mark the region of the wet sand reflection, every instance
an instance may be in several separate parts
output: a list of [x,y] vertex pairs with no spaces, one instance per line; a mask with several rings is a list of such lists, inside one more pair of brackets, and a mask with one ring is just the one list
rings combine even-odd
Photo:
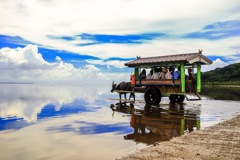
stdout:
[[110,108],[113,110],[113,116],[115,111],[130,114],[131,114],[130,125],[134,130],[134,132],[130,134],[125,135],[124,138],[126,140],[132,140],[138,143],[143,143],[149,145],[156,143],[156,142],[167,141],[174,137],[183,135],[196,130],[200,129],[200,118],[199,114],[188,110],[184,109],[184,103],[178,104],[168,104],[155,106],[147,104],[145,105],[144,110],[136,109],[134,107],[134,103],[130,101],[128,102],[120,102],[115,104],[111,104]]

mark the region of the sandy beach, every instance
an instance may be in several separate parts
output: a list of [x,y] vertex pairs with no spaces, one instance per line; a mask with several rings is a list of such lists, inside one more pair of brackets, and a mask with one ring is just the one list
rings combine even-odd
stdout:
[[207,159],[216,160],[221,160],[219,159],[226,160],[226,159],[233,160],[240,160],[240,114],[231,119],[205,129],[196,131],[183,136],[174,138],[169,141],[161,142],[147,148],[138,151],[134,153],[121,158],[121,160],[150,160],[169,159],[173,160],[178,159],[190,159],[209,160]]

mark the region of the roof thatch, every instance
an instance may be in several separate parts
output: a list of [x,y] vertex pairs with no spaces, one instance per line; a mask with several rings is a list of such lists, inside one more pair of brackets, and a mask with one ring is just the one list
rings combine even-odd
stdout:
[[126,63],[124,65],[129,67],[146,66],[163,65],[178,64],[183,63],[186,65],[190,65],[196,63],[200,63],[204,65],[212,64],[212,61],[205,56],[199,52],[200,53],[195,53],[181,54],[164,56],[148,57],[143,58],[137,57],[137,59]]

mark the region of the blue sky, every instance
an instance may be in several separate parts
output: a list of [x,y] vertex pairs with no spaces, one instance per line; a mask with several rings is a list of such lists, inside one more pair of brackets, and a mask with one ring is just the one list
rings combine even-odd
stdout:
[[61,0],[54,0],[46,1],[42,0],[22,1],[13,0],[0,2],[1,9],[0,14],[5,16],[0,16],[0,72],[1,76],[0,81],[65,82],[78,82],[84,79],[90,82],[103,81],[115,79],[120,80],[128,80],[132,69],[124,67],[124,63],[138,56],[142,57],[197,52],[199,48],[203,50],[203,54],[209,57],[214,62],[213,65],[203,67],[203,71],[207,71],[233,63],[240,63],[240,11],[239,13],[240,2],[236,0],[220,1],[214,0],[208,1],[206,0],[195,2],[188,0],[179,1],[175,0],[164,1],[152,0],[148,1],[144,0],[71,0],[67,1]]

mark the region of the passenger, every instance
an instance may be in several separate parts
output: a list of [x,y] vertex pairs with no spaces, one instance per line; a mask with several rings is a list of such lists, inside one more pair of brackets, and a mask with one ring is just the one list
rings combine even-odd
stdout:
[[168,71],[165,76],[166,79],[172,79],[172,72],[173,68],[171,67],[169,67]]
[[135,75],[133,73],[130,77],[131,83],[133,86],[135,83]]
[[146,79],[151,79],[152,78],[153,72],[151,69],[149,73],[146,77]]
[[173,71],[173,75],[174,79],[178,79],[180,76],[180,72],[179,67],[177,71],[175,70]]
[[189,81],[193,80],[192,69],[193,68],[189,68],[188,71],[187,81],[188,81],[191,80]]
[[165,67],[163,67],[162,70],[160,77],[161,79],[165,79],[166,74],[167,72],[167,68]]
[[152,79],[159,79],[160,73],[159,74],[159,69],[157,68],[156,67],[155,72],[152,76]]
[[194,79],[192,74],[192,70],[190,67],[188,70],[188,76],[186,78],[186,91],[191,92],[193,91],[194,81]]
[[143,69],[139,77],[139,79],[146,79],[146,71],[147,70]]
[[165,71],[164,73],[162,68],[160,68],[160,72],[159,79],[164,79],[165,77]]

